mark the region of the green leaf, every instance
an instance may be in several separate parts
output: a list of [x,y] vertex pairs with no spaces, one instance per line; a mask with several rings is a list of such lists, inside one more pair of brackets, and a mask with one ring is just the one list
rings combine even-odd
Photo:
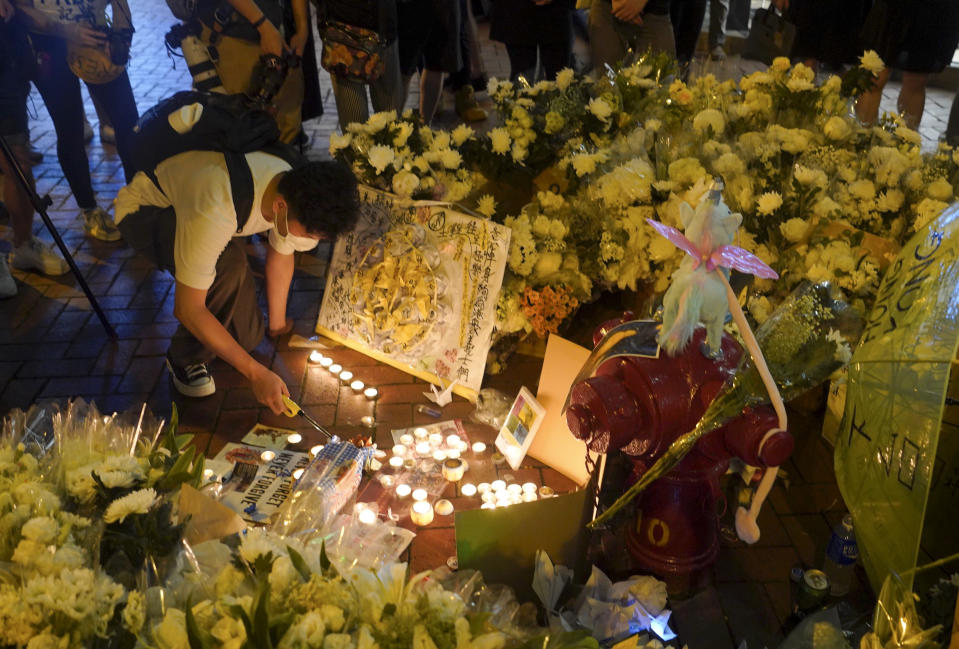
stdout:
[[190,649],[207,649],[210,643],[200,629],[196,622],[195,617],[192,612],[192,600],[188,599],[185,612],[186,627]]
[[268,605],[270,588],[268,580],[265,579],[260,582],[253,604],[253,637],[254,646],[258,649],[272,649],[273,646],[270,635],[270,624],[269,613],[267,609]]
[[174,436],[174,443],[177,450],[181,450],[189,444],[193,440],[194,436],[193,434],[186,434],[182,435],[178,435]]
[[171,453],[175,453],[178,450],[175,446],[175,438],[179,423],[178,408],[174,402],[171,409],[171,417],[169,422],[164,431],[163,438],[163,446],[168,449]]
[[329,559],[325,549],[325,540],[321,546],[320,561],[321,569],[324,574],[326,574],[332,565]]
[[295,550],[291,547],[287,545],[287,550],[292,564],[304,581],[310,581],[312,573],[302,556]]
[[254,637],[253,625],[246,611],[239,605],[235,604],[228,607],[228,609],[235,618],[240,619],[244,625],[248,638]]

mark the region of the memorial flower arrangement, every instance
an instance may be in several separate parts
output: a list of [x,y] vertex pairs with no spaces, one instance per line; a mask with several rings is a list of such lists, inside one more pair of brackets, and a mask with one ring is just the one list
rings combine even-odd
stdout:
[[[502,122],[485,135],[449,136],[473,174],[473,191],[462,204],[509,226],[513,232],[509,264],[498,304],[497,334],[542,333],[542,321],[535,326],[523,307],[527,289],[563,291],[582,303],[605,291],[648,286],[662,293],[682,254],[652,234],[647,217],[677,228],[680,202],[695,203],[715,177],[722,178],[724,203],[744,216],[743,227],[736,244],[755,254],[779,273],[781,281],[756,280],[745,303],[748,313],[760,324],[800,281],[831,282],[845,291],[856,308],[864,313],[874,297],[882,273],[903,241],[955,199],[959,179],[959,153],[943,143],[932,153],[922,153],[920,136],[894,116],[884,116],[876,126],[862,125],[851,116],[850,102],[870,85],[883,64],[873,52],[864,53],[859,66],[817,84],[811,68],[780,58],[766,69],[745,76],[737,83],[704,75],[687,84],[674,78],[670,61],[646,55],[632,65],[591,79],[565,70],[554,79],[531,86],[493,80],[488,88]],[[360,177],[383,186],[394,171]],[[362,158],[364,150],[355,148],[350,155]]]

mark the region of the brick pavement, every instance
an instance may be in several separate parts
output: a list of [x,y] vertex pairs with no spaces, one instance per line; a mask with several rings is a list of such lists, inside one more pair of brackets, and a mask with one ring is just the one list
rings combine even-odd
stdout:
[[[54,130],[36,93],[31,97],[32,141],[45,157],[34,169],[40,194],[47,193],[54,202],[49,212],[119,336],[111,343],[71,275],[53,278],[15,271],[20,291],[17,297],[0,303],[0,415],[42,399],[78,396],[95,401],[104,411],[121,410],[146,401],[155,412],[166,414],[175,400],[184,429],[197,432],[197,445],[211,453],[239,438],[257,422],[301,429],[306,448],[320,440],[309,428],[259,407],[241,376],[223,363],[213,363],[218,392],[205,400],[184,399],[172,392],[163,361],[168,337],[174,329],[172,280],[137,258],[124,246],[84,238],[78,211],[56,160]],[[755,548],[732,542],[724,545],[709,587],[688,599],[674,601],[675,625],[692,649],[733,647],[745,639],[751,649],[777,646],[790,606],[788,572],[793,563],[820,566],[831,527],[844,510],[831,469],[831,451],[818,434],[814,417],[793,419],[798,449],[785,468],[789,478],[776,487],[759,521],[764,534]],[[377,419],[377,439],[386,444],[388,430],[431,420],[415,411],[424,383],[342,347],[328,353],[382,391],[380,399],[371,404],[338,384],[325,372],[306,364],[306,352],[264,342],[254,353],[288,381],[294,397],[342,436],[366,430],[359,419],[372,413]],[[131,0],[137,30],[129,72],[140,110],[190,83],[183,61],[167,59],[161,36],[174,21],[162,0]],[[290,301],[297,333],[311,334],[325,282],[326,247],[311,255],[299,255]],[[88,149],[94,185],[100,204],[107,207],[123,181],[116,150],[94,139]],[[439,565],[453,552],[452,523],[437,521],[417,537],[411,559],[415,567]],[[921,130],[927,150],[944,130],[952,95],[947,90],[931,89]],[[522,383],[534,388],[539,372],[539,360],[517,355],[505,375],[490,378],[486,384],[513,394]],[[325,115],[304,125],[313,139],[313,155],[323,156],[329,136],[337,126],[329,79],[321,74]],[[754,68],[756,64],[733,57],[721,66],[702,62],[693,73],[713,72],[724,79]],[[503,76],[508,66],[502,45],[483,39],[483,52],[489,74]],[[545,467],[530,463],[532,473],[563,491],[570,483]],[[474,408],[458,398],[444,409],[444,417],[468,417]],[[574,328],[584,343],[600,312],[588,312]],[[249,243],[255,272],[262,277],[262,242]],[[857,581],[851,598],[863,609],[871,596]],[[468,423],[472,436],[492,442],[493,429]],[[882,108],[893,108],[898,85],[889,83]],[[450,110],[438,117],[441,123],[452,123]],[[35,229],[47,239],[39,217]],[[0,222],[0,234],[9,236],[7,225]],[[96,119],[87,97],[87,114]],[[415,88],[408,103],[417,102]]]

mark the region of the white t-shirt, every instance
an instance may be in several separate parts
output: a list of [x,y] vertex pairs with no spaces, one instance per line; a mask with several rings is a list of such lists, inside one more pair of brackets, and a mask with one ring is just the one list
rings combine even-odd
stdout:
[[174,248],[175,279],[191,288],[208,289],[214,281],[216,261],[232,237],[269,231],[269,243],[278,253],[286,255],[315,248],[317,240],[290,235],[282,237],[271,222],[266,221],[259,209],[263,195],[270,181],[278,174],[290,170],[290,165],[278,157],[260,152],[245,154],[254,182],[253,209],[242,231],[236,232],[238,222],[230,189],[229,176],[222,152],[190,151],[174,156],[157,165],[156,172],[159,190],[144,172],[137,173],[130,184],[120,190],[115,201],[115,220],[118,224],[128,215],[135,212],[142,206],[173,207],[176,213],[176,230]]

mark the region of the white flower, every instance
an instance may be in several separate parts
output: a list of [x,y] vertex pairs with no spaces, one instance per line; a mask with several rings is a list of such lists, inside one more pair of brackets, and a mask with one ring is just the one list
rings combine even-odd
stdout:
[[459,124],[452,132],[451,136],[453,143],[457,146],[459,146],[474,136],[475,132],[472,128],[465,124]]
[[331,132],[329,140],[329,151],[331,155],[335,154],[339,150],[350,146],[352,139],[352,134],[348,133],[341,135]]
[[917,217],[914,223],[914,229],[917,231],[921,229],[934,219],[948,206],[946,203],[930,198],[925,198],[916,205],[915,209]]
[[784,72],[790,68],[791,63],[788,57],[775,57],[769,69],[779,72]]
[[875,185],[870,179],[859,179],[849,185],[849,191],[851,195],[860,200],[866,201],[875,198]]
[[393,163],[395,159],[395,152],[391,147],[382,145],[372,145],[369,149],[368,158],[369,162],[373,166],[377,173],[383,173],[387,166]]
[[597,164],[600,160],[599,154],[593,154],[581,153],[573,156],[571,160],[573,166],[576,173],[580,177],[593,173],[596,169]]
[[590,112],[599,119],[604,122],[608,121],[612,113],[612,108],[606,100],[600,97],[590,99],[587,107]]
[[830,329],[827,334],[826,339],[835,343],[836,349],[834,356],[835,360],[845,364],[851,360],[852,352],[849,345],[838,330]]
[[190,649],[190,645],[186,629],[185,616],[184,612],[175,608],[168,608],[162,622],[153,629],[153,635],[158,649]]
[[745,165],[741,158],[734,153],[723,153],[713,164],[713,168],[716,173],[725,176],[731,176],[741,174],[745,172]]
[[537,199],[542,207],[546,210],[559,210],[565,206],[565,199],[561,194],[548,191],[537,193]]
[[229,616],[220,618],[210,629],[210,635],[218,641],[218,647],[221,649],[239,649],[243,646],[247,639],[246,629],[241,620]]
[[884,212],[898,212],[902,206],[905,199],[904,193],[900,190],[894,188],[890,188],[879,195],[876,206],[879,211]]
[[904,125],[896,127],[895,132],[896,136],[904,141],[917,146],[921,146],[921,135],[916,131]]
[[325,622],[322,615],[318,611],[312,610],[301,615],[288,630],[279,643],[278,649],[302,649],[313,648],[321,646],[326,630]]
[[134,514],[146,514],[154,505],[158,499],[155,490],[150,488],[135,491],[121,498],[114,500],[108,507],[104,515],[104,521],[108,524],[116,522],[122,523],[127,516]]
[[828,139],[836,141],[845,139],[851,134],[852,130],[850,126],[846,120],[837,116],[833,116],[827,120],[823,127],[823,132]]
[[440,163],[447,169],[458,169],[462,163],[462,157],[459,152],[451,149],[446,149],[440,153]]
[[496,209],[496,202],[493,196],[489,194],[485,194],[479,198],[477,205],[477,211],[488,218],[492,218],[494,216]]
[[575,76],[575,72],[569,68],[564,68],[556,74],[555,80],[557,88],[561,91],[565,91],[572,82]]
[[35,541],[40,544],[47,545],[53,543],[59,530],[59,527],[55,519],[48,517],[35,517],[26,522],[21,529],[21,533],[24,538]]
[[405,170],[401,170],[393,177],[391,185],[394,192],[399,196],[408,197],[416,190],[419,185],[420,181],[419,177],[411,172]]
[[796,179],[800,184],[808,186],[823,187],[827,184],[828,180],[824,172],[818,169],[814,169],[797,164],[794,173]]
[[394,123],[392,128],[394,132],[392,143],[394,147],[399,148],[406,146],[409,137],[413,132],[413,127],[410,123],[403,121]]
[[123,622],[124,627],[131,633],[135,635],[139,633],[142,628],[146,618],[146,604],[144,595],[138,590],[132,590],[128,592],[127,601],[122,614]]
[[61,637],[45,631],[31,637],[26,645],[26,649],[67,649],[70,645],[70,633]]
[[829,218],[831,217],[841,210],[841,206],[829,197],[827,196],[820,199],[813,207],[813,214],[820,218]]
[[352,638],[349,634],[341,633],[331,633],[326,636],[323,641],[322,649],[353,649]]
[[719,136],[725,131],[725,120],[722,113],[716,109],[708,108],[699,112],[693,119],[693,128],[698,132],[705,135],[711,131],[712,136]]
[[772,215],[783,203],[781,195],[777,192],[765,192],[758,197],[757,204],[757,211],[763,215]]
[[498,127],[491,130],[489,133],[492,151],[495,153],[503,155],[510,151],[511,145],[511,139],[508,130],[504,127]]
[[241,558],[251,564],[255,562],[258,557],[274,553],[276,549],[273,540],[268,534],[265,528],[253,528],[248,530],[242,535],[239,550],[239,554]]
[[373,134],[378,132],[387,126],[395,122],[397,117],[395,109],[389,111],[377,112],[370,117],[366,125],[368,133]]
[[662,122],[657,119],[647,119],[643,125],[644,129],[651,132],[655,132],[659,131],[662,127]]
[[795,243],[804,240],[810,231],[811,224],[800,218],[792,218],[779,225],[780,231],[788,242]]
[[866,50],[860,57],[860,67],[875,75],[877,75],[885,69],[885,64],[879,55],[873,50]]
[[342,629],[345,622],[344,612],[341,608],[331,604],[322,604],[319,610],[322,615],[328,631],[334,632],[338,632]]
[[514,142],[514,143],[511,149],[511,156],[515,162],[522,162],[527,157],[528,153],[528,149],[520,144],[520,142]]
[[793,76],[791,76],[786,84],[787,89],[793,92],[800,92],[814,89],[815,85],[811,81]]
[[949,201],[953,199],[953,188],[950,182],[943,177],[938,178],[927,186],[926,191],[927,195],[931,198],[942,201]]

